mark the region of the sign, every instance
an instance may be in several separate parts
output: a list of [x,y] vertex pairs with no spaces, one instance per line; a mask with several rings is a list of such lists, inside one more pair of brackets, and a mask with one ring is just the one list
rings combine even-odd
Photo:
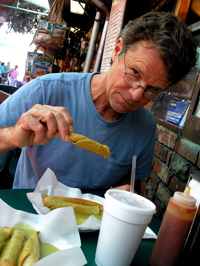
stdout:
[[52,72],[53,63],[54,59],[53,56],[46,54],[32,52],[28,52],[27,57],[25,69],[25,75],[27,75],[31,78],[35,78]]
[[111,10],[109,22],[108,29],[106,37],[105,47],[104,49],[101,67],[101,72],[103,72],[107,71],[110,67],[111,60],[112,58],[112,54],[115,46],[116,40],[120,33],[122,29],[123,24],[123,20],[125,11],[126,5],[127,0],[113,0]]
[[169,104],[168,109],[166,115],[166,121],[173,123],[182,127],[183,127],[187,114],[189,107],[189,100],[185,100],[179,101],[175,100],[171,100]]
[[64,41],[67,28],[66,23],[58,24],[54,24],[49,22],[49,21],[42,19],[40,19],[38,29],[34,38],[34,44],[36,45],[40,45],[45,48],[50,48],[55,49],[58,47],[62,47]]

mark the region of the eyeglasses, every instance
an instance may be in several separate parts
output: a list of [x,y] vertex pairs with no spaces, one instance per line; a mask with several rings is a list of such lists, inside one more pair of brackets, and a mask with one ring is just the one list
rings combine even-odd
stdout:
[[152,89],[145,89],[145,88],[141,86],[140,80],[134,75],[126,72],[125,59],[125,51],[124,54],[124,80],[126,84],[130,87],[134,89],[136,89],[140,87],[144,90],[143,96],[146,100],[151,101],[153,98],[155,102],[156,101],[160,101],[162,99],[166,92],[164,91],[160,93],[159,94]]

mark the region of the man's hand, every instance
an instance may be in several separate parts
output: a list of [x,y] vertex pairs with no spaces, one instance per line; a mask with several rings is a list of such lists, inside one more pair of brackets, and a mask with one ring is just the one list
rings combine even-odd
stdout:
[[130,185],[128,184],[127,184],[120,186],[116,187],[112,187],[112,189],[116,189],[128,191],[130,192]]
[[23,147],[31,145],[41,145],[45,144],[51,140],[55,137],[59,137],[63,139],[63,141],[69,141],[69,132],[73,130],[73,121],[66,108],[62,107],[57,107],[45,105],[41,105],[37,104],[32,108],[21,116],[15,126],[9,128],[5,128],[0,130],[0,137],[5,140],[3,149],[0,148],[0,153],[12,148],[19,147]]
[[[116,187],[112,187],[111,189],[115,189],[124,190],[130,192],[130,185],[128,184],[127,184],[120,186]],[[134,193],[139,194],[135,191],[134,189]]]

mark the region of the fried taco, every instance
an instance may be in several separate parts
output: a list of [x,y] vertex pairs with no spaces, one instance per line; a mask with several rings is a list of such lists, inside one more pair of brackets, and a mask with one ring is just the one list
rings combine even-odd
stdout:
[[25,243],[22,251],[20,256],[18,266],[28,266],[32,265],[37,262],[40,258],[40,251],[39,234],[41,232],[37,231],[31,237],[27,239]]
[[20,230],[13,230],[11,238],[9,241],[7,246],[6,247],[0,260],[0,266],[5,266],[5,265],[9,266],[13,265],[11,266],[17,265],[19,255],[23,247],[24,241],[26,237],[26,233],[24,231]]
[[72,143],[73,144],[81,148],[97,154],[103,156],[104,158],[108,158],[109,157],[111,153],[108,146],[104,145],[101,144],[82,135],[71,132],[69,136],[69,138]]
[[58,209],[56,208],[68,207],[72,206],[75,212],[82,214],[91,215],[99,215],[100,211],[100,207],[96,205],[97,206],[87,206],[74,203],[63,201],[58,199],[54,199],[50,197],[46,196],[45,196],[43,200],[43,204],[51,210]]
[[[91,206],[99,206],[100,210],[103,211],[103,205],[94,201],[92,201],[84,199],[77,198],[67,197],[56,196],[52,195],[51,198],[56,199],[58,199],[64,201],[78,204],[82,205]],[[46,195],[45,196],[46,198]]]
[[8,227],[1,227],[0,230],[0,252],[2,251],[6,243],[6,241],[10,236],[12,232],[12,229]]

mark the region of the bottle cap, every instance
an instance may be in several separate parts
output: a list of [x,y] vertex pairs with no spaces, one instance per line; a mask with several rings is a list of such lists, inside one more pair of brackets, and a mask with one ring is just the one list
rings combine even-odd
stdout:
[[183,192],[175,192],[173,197],[174,199],[175,200],[180,203],[188,206],[195,206],[196,202],[196,199],[192,196],[190,196],[190,187],[186,186],[185,191]]

